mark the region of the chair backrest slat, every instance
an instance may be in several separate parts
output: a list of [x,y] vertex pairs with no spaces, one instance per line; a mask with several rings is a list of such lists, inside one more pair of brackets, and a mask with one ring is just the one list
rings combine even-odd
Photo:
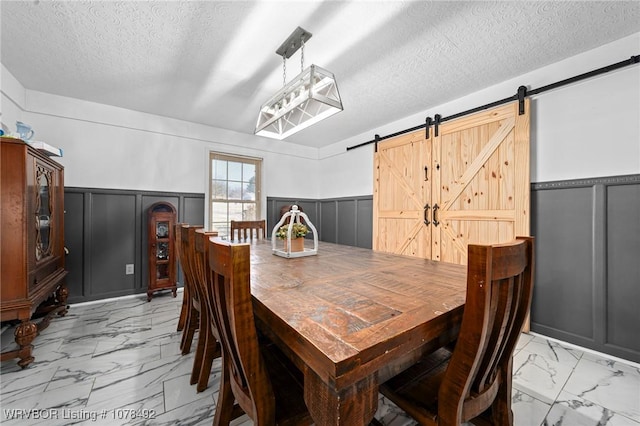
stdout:
[[266,220],[244,221],[236,221],[232,220],[230,223],[230,239],[233,240],[262,239],[266,237]]

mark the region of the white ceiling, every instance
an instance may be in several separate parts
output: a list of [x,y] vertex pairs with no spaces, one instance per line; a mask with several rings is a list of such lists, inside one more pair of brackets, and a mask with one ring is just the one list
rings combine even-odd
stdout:
[[[344,111],[287,139],[292,142],[319,148],[388,123],[640,31],[640,1],[603,1],[514,1],[316,1],[1,1],[1,62],[26,88],[166,116],[252,134],[260,105],[282,86],[282,59],[274,52],[298,25],[313,34],[305,48],[305,67],[314,63],[335,73],[343,103]],[[287,81],[300,72],[300,51],[287,61]]]

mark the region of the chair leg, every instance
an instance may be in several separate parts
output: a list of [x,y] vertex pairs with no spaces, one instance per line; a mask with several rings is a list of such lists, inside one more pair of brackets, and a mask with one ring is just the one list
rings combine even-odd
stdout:
[[184,356],[189,353],[191,349],[191,346],[194,335],[198,327],[199,318],[199,314],[195,308],[191,306],[189,310],[189,314],[183,332],[181,346],[181,351]]
[[513,358],[511,357],[506,367],[500,367],[502,376],[504,379],[499,387],[496,397],[491,407],[491,411],[492,423],[496,425],[504,425],[513,426],[513,414],[511,408],[512,384],[512,364]]
[[208,386],[209,379],[211,372],[213,361],[221,355],[220,349],[221,349],[219,344],[209,328],[207,331],[205,348],[197,384],[197,392],[203,392]]
[[177,331],[182,331],[185,325],[188,313],[188,309],[189,305],[188,303],[190,295],[189,296],[188,292],[186,285],[183,289],[183,299],[179,318],[177,327]]
[[206,315],[202,312],[199,313],[199,332],[197,343],[190,380],[190,384],[192,385],[198,382],[204,357],[208,337],[210,333],[209,326]]
[[234,419],[234,396],[231,390],[230,381],[228,370],[229,367],[223,354],[220,384],[213,423],[214,426],[227,426]]

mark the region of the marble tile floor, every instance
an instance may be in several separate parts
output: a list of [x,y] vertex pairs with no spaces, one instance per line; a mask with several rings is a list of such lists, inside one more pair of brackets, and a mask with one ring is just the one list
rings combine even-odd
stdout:
[[[14,360],[2,362],[0,372],[0,423],[4,425],[210,425],[212,421],[220,372],[220,361],[214,363],[209,388],[199,394],[189,382],[193,353],[182,357],[179,350],[180,333],[176,329],[182,294],[175,299],[168,293],[158,293],[149,304],[144,295],[76,305],[72,305],[66,317],[54,319],[34,342],[35,361],[27,369],[21,370]],[[514,422],[516,426],[562,425],[640,426],[640,365],[613,359],[539,336],[522,334],[514,360],[513,400]],[[376,418],[388,426],[406,426],[417,424],[381,395]],[[5,327],[1,335],[3,349],[12,344],[14,330]],[[233,425],[252,425],[246,416],[235,421]]]

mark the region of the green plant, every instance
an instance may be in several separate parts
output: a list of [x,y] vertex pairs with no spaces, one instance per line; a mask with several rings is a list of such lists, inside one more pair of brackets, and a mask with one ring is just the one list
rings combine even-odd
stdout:
[[[292,226],[291,237],[294,238],[298,238],[305,237],[309,230],[307,226],[303,224],[294,222]],[[276,233],[276,237],[282,239],[287,238],[288,229],[289,225],[282,225]]]

